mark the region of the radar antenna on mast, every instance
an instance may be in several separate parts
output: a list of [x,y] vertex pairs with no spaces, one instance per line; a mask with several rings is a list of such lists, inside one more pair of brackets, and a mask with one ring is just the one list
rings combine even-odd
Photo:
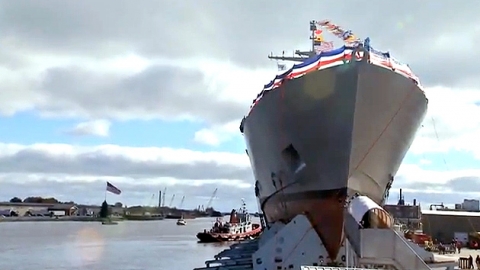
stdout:
[[[330,33],[343,40],[344,43],[351,46],[357,45],[361,43],[360,39],[350,30],[345,30],[341,27],[333,23],[329,20],[325,20],[319,21],[312,20],[310,23],[310,29],[311,33],[310,40],[312,41],[311,45],[311,49],[308,51],[295,50],[294,55],[290,57],[285,55],[283,50],[282,56],[275,56],[271,53],[268,57],[269,59],[287,61],[291,61],[302,62],[307,59],[316,55],[324,51],[333,50],[333,42],[324,40],[322,34],[322,29],[324,29]],[[277,66],[280,68],[277,61]]]
[[304,51],[296,50],[294,54],[299,56],[293,56],[289,57],[284,55],[284,51],[283,50],[282,56],[275,56],[271,54],[267,57],[270,59],[288,61],[293,61],[302,62],[307,59],[317,54],[314,52],[313,44],[315,33],[316,29],[317,31],[317,26],[315,21],[311,21],[310,24],[310,30],[312,33],[310,39],[312,39],[312,47],[311,51]]
[[247,214],[248,212],[247,208],[246,207],[246,203],[244,198],[241,198],[242,204],[239,212],[243,214]]

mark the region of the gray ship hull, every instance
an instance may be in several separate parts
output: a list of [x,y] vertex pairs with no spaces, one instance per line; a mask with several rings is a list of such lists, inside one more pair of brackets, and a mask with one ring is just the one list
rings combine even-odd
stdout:
[[427,110],[427,100],[422,90],[411,80],[387,69],[370,64],[365,61],[357,62],[313,72],[293,80],[288,80],[280,87],[267,93],[252,110],[242,123],[248,153],[256,181],[256,194],[267,222],[286,221],[301,213],[307,214],[332,257],[337,253],[342,241],[343,207],[346,198],[356,192],[369,197],[379,204],[383,202],[386,191],[410,146]]

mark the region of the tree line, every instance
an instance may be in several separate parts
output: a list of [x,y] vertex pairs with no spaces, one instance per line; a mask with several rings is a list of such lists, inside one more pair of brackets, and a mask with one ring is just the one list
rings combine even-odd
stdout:
[[28,197],[22,200],[22,199],[18,197],[14,197],[10,199],[10,202],[13,203],[37,203],[56,204],[75,204],[73,201],[63,202],[60,201],[55,198],[51,197],[43,198],[44,197],[35,196],[31,196],[33,197]]
[[[76,203],[72,201],[64,202],[60,201],[53,197],[49,197],[45,198],[37,196],[32,196],[34,197],[28,197],[22,200],[21,198],[17,197],[15,197],[11,198],[9,202],[14,203],[36,203],[55,204],[76,204]],[[115,207],[121,208],[124,205],[120,202],[117,202],[113,205],[110,206]]]

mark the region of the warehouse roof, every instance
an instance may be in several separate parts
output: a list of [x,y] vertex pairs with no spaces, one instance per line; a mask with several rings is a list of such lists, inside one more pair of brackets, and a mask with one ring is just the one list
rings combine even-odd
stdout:
[[480,217],[480,212],[476,212],[460,211],[451,211],[433,210],[423,210],[421,211],[422,215],[433,215],[452,216],[456,216],[475,217]]

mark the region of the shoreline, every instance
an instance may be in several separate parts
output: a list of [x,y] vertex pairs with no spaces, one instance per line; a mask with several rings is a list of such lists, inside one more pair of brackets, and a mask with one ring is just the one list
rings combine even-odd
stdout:
[[[0,218],[0,223],[6,222],[10,223],[11,222],[100,222],[104,220],[102,218],[83,216],[66,216],[64,217],[53,218],[51,217],[8,217]],[[114,221],[122,221],[125,220],[121,217],[112,217],[111,220]]]

